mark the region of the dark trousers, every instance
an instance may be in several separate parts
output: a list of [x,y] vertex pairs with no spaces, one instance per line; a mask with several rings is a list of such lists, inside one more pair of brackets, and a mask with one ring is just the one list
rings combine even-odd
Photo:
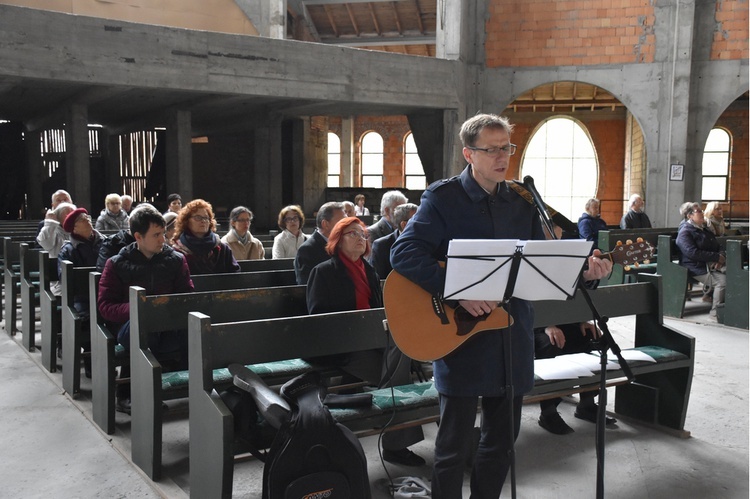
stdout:
[[[471,475],[471,499],[495,499],[499,497],[510,465],[510,453],[513,443],[519,434],[522,402],[523,396],[517,396],[512,401],[507,397],[481,397],[482,414],[481,435]],[[440,394],[440,424],[435,443],[435,453],[432,483],[432,498],[437,499],[461,499],[464,469],[467,455],[470,451],[477,410],[478,397],[457,397]],[[513,433],[509,432],[511,413],[513,418]]]
[[[579,324],[575,323],[573,324],[565,324],[557,326],[562,330],[565,337],[565,345],[563,349],[551,343],[549,338],[542,327],[535,329],[535,358],[540,359],[553,358],[559,355],[577,353],[587,353],[592,351],[591,337],[582,335]],[[540,406],[541,412],[546,415],[557,412],[557,408],[563,399],[560,398],[554,398],[541,401]],[[598,392],[592,391],[580,393],[580,404],[584,407],[594,407],[594,398]]]

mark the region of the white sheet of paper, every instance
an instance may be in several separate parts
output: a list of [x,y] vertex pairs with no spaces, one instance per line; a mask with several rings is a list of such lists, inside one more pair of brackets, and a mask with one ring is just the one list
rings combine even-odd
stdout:
[[[657,363],[655,359],[647,354],[639,350],[629,349],[622,349],[621,352],[623,358],[627,361],[644,361],[653,363]],[[608,359],[612,359],[613,362],[617,362],[617,358],[614,353],[610,350],[608,350]]]
[[444,298],[449,299],[482,300],[501,301],[504,297],[510,271],[512,257],[517,247],[521,247],[525,258],[521,263],[513,294],[514,297],[535,301],[551,299],[563,300],[574,294],[576,282],[584,261],[590,250],[592,243],[584,240],[523,241],[515,240],[464,240],[456,239],[449,242]]
[[534,362],[534,369],[535,375],[545,380],[568,379],[576,379],[582,377],[594,376],[593,372],[583,367],[579,364],[565,360],[566,356],[549,359],[536,359]]

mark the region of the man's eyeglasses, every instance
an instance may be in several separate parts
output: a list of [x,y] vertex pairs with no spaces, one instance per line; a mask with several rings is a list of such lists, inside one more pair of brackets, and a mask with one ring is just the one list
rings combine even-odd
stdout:
[[206,223],[210,222],[211,218],[198,215],[194,215],[196,216],[192,216],[191,219],[197,222],[202,223]]
[[300,218],[295,216],[293,217],[284,217],[284,219],[283,219],[285,223],[300,222]]
[[344,236],[347,236],[352,239],[358,239],[367,240],[367,236],[362,232],[354,230],[347,232],[343,233]]
[[485,148],[470,146],[465,147],[469,149],[475,151],[481,151],[491,157],[495,158],[506,155],[510,156],[515,154],[517,147],[515,144],[510,144],[501,147]]

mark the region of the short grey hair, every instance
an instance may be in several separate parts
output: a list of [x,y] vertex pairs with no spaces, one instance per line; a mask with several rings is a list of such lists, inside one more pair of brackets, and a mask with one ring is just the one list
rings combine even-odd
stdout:
[[686,220],[696,209],[700,209],[700,204],[696,202],[686,202],[681,205],[679,210],[682,217]]
[[411,203],[405,203],[395,207],[392,217],[394,223],[393,224],[396,228],[400,228],[401,222],[408,221],[411,217],[413,213],[418,209],[418,205]]
[[494,114],[477,114],[464,122],[461,127],[459,134],[461,140],[464,147],[469,146],[474,146],[480,134],[485,128],[498,129],[504,130],[510,135],[514,126],[510,123],[508,118],[499,116]]
[[396,190],[392,190],[384,193],[381,199],[380,212],[381,216],[383,215],[386,209],[394,205],[398,205],[403,204],[408,202],[407,197],[400,191]]
[[585,210],[588,214],[590,207],[594,204],[601,205],[600,200],[596,198],[591,198],[586,202],[585,206]]
[[635,203],[638,199],[642,199],[643,198],[639,195],[641,194],[633,194],[629,199],[628,207],[631,208],[632,208]]
[[318,211],[316,218],[316,227],[321,229],[323,220],[329,221],[333,218],[335,210],[339,210],[344,211],[344,207],[343,203],[339,202],[327,202],[322,205]]
[[[63,202],[58,205],[53,211],[54,214],[57,220],[62,224],[64,219],[67,215],[66,210],[70,210],[71,211],[77,209],[76,205],[71,203]],[[65,213],[65,216],[62,215]]]

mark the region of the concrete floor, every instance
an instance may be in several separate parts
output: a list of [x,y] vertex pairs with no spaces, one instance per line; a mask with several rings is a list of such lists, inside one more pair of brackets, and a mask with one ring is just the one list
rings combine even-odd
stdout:
[[[61,390],[61,373],[48,374],[40,365],[40,352],[25,353],[20,343],[20,334],[12,339],[0,332],[0,424],[4,430],[0,442],[0,497],[144,497],[188,497],[187,406],[182,402],[171,402],[164,428],[164,479],[157,483],[150,482],[129,460],[129,417],[118,413],[116,434],[109,436],[101,433],[91,420],[90,383],[82,376],[82,394],[74,399]],[[686,426],[692,437],[684,439],[620,418],[617,428],[606,431],[604,489],[607,498],[749,498],[748,331],[726,327],[710,322],[703,306],[688,302],[689,315],[683,320],[665,319],[666,323],[696,338],[696,364]],[[551,435],[537,425],[538,405],[524,407],[521,434],[517,443],[517,498],[549,499],[575,497],[594,498],[596,489],[595,425],[573,418],[576,399],[571,397],[560,406],[561,415],[576,432],[565,436]],[[258,461],[245,461],[235,466],[234,497],[260,497],[262,467]],[[361,439],[367,456],[374,499],[388,498],[386,473],[377,456],[377,436]],[[436,425],[427,425],[425,441],[411,447],[429,461],[425,467],[416,469],[387,465],[391,477],[410,475],[429,478]],[[613,336],[622,348],[631,346],[633,318],[619,318],[610,321]],[[613,410],[614,391],[610,389],[608,409]],[[508,479],[502,497],[511,497]]]

